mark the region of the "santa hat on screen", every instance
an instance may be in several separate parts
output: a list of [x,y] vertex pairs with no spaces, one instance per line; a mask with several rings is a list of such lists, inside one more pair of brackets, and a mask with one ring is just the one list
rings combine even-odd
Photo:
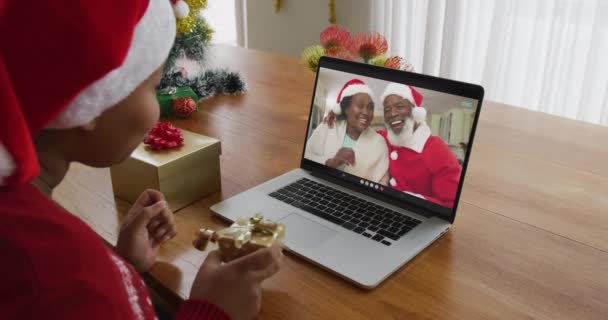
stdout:
[[423,97],[417,90],[410,86],[398,83],[391,83],[387,85],[387,86],[381,98],[382,103],[390,95],[396,95],[401,97],[405,99],[411,103],[414,107],[412,111],[412,115],[413,119],[416,123],[420,123],[425,122],[427,113],[425,108],[421,106]]
[[340,91],[337,97],[336,104],[332,105],[330,110],[337,115],[341,113],[340,103],[344,98],[348,97],[353,96],[359,93],[365,93],[372,96],[372,92],[370,88],[361,80],[357,79],[352,79],[345,83],[344,87]]
[[45,128],[70,128],[88,124],[107,109],[125,98],[165,62],[175,38],[175,16],[169,0],[131,0],[77,1],[65,6],[54,0],[40,0],[33,6],[27,1],[12,1],[0,7],[0,80],[0,105],[2,109],[0,120],[0,186],[10,186],[29,182],[39,174],[39,166],[32,139],[36,133]]

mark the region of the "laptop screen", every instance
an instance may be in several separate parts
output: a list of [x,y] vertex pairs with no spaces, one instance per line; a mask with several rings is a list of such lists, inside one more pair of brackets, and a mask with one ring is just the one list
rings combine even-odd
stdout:
[[395,75],[412,74],[392,70],[388,73],[378,72],[372,76],[367,72],[346,71],[342,68],[331,68],[331,63],[319,66],[303,157],[320,165],[333,174],[373,193],[378,193],[450,216],[454,214],[471,144],[480,101],[469,94],[464,96],[435,89],[432,81],[419,80],[408,82],[407,75],[396,79]]

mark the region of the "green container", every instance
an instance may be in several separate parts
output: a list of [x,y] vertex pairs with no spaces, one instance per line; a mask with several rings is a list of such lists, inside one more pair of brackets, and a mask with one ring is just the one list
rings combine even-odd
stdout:
[[188,97],[192,98],[196,102],[196,107],[195,111],[198,111],[198,98],[195,92],[189,87],[170,87],[157,91],[157,99],[160,106],[160,117],[170,117],[175,116],[175,113],[173,103],[174,100],[179,98]]

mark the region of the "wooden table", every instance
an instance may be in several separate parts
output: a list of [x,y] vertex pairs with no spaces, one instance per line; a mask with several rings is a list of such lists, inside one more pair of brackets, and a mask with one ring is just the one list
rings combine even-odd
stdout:
[[[477,136],[455,225],[453,229],[373,291],[362,290],[290,254],[280,273],[266,282],[260,319],[479,319],[608,319],[608,128],[555,117],[486,101],[483,105]],[[211,215],[208,209],[211,205],[298,166],[301,152],[314,78],[297,60],[234,47],[217,46],[209,54],[212,64],[240,71],[247,80],[249,92],[242,97],[217,97],[201,103],[202,109],[190,119],[174,121],[177,126],[221,139],[223,151],[221,158],[222,190],[175,213],[179,235],[161,249],[160,258],[147,277],[149,284],[173,305],[188,295],[193,278],[206,255],[191,248],[192,234],[201,226],[221,227],[227,225]],[[109,243],[115,244],[119,222],[130,205],[113,197],[108,169],[94,169],[74,164],[65,182],[54,192],[55,199],[87,222]]]

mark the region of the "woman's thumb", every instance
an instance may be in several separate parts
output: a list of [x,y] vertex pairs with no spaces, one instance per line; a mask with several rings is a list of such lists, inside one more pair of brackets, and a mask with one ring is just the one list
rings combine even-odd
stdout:
[[217,250],[212,250],[207,256],[201,268],[215,268],[221,265],[222,261],[221,260],[221,255],[219,251]]

